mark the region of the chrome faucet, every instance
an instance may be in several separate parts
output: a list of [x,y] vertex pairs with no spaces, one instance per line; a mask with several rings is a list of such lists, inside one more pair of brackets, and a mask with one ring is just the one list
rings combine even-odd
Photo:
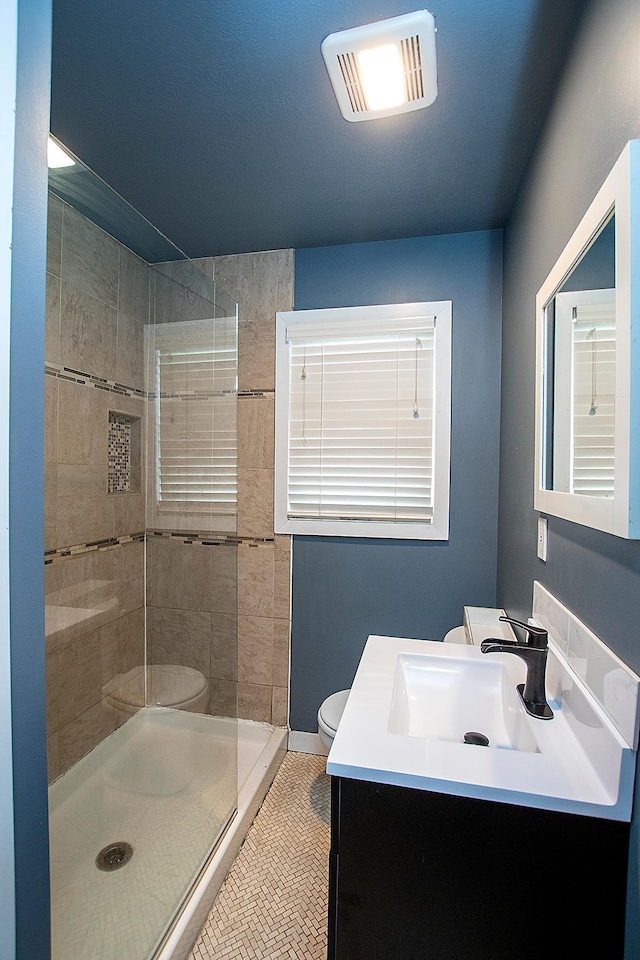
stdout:
[[526,710],[530,715],[539,719],[549,720],[553,718],[553,712],[546,700],[545,679],[548,650],[548,635],[546,630],[523,623],[502,615],[500,620],[521,628],[527,633],[525,641],[488,638],[482,641],[480,647],[482,653],[514,653],[525,661],[527,668],[526,683],[516,685]]

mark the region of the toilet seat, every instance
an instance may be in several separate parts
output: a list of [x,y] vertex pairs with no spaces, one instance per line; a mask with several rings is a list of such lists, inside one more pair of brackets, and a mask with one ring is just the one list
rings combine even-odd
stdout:
[[342,690],[331,695],[323,701],[318,711],[318,724],[320,729],[333,741],[351,690]]

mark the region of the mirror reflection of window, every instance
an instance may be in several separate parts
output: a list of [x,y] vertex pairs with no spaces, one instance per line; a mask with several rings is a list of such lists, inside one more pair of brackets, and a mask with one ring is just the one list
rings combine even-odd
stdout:
[[556,298],[555,324],[556,362],[553,474],[554,489],[587,496],[612,497],[614,492],[615,386],[615,289],[559,293]]
[[574,267],[545,309],[552,375],[548,377],[547,386],[546,487],[557,491],[601,498],[612,498],[614,494],[615,386],[616,363],[615,320],[615,219],[612,213],[585,254]]

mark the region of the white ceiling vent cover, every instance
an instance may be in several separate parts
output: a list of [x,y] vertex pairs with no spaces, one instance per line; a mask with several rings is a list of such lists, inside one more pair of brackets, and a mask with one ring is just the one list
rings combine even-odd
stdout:
[[325,38],[321,46],[323,56],[343,117],[350,122],[354,122],[395,115],[429,106],[437,97],[437,79],[434,17],[430,12],[423,10],[332,34]]

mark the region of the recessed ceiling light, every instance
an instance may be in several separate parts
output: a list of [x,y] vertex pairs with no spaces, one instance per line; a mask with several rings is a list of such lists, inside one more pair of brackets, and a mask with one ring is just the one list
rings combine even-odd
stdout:
[[321,49],[340,109],[345,119],[355,122],[416,110],[431,105],[437,96],[437,83],[434,17],[429,11],[423,10],[401,16],[332,34],[323,41]]
[[48,140],[47,154],[48,164],[48,168],[60,168],[75,165],[74,159],[50,136]]

